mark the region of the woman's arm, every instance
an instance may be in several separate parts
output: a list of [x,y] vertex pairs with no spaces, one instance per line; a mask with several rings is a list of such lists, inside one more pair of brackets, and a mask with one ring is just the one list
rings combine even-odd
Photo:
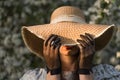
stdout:
[[47,65],[46,65],[48,69],[48,71],[47,75],[46,80],[61,80],[60,76],[61,70],[60,62],[59,55],[60,40],[60,38],[56,35],[52,35],[48,37],[49,38],[45,40],[44,43],[43,50],[43,54],[45,61]]
[[61,78],[60,74],[52,75],[51,74],[50,72],[48,73],[47,74],[46,80],[61,80]]
[[84,35],[80,35],[80,36],[82,40],[78,40],[80,39],[76,40],[80,43],[79,46],[80,50],[79,63],[79,67],[78,71],[80,80],[93,80],[93,77],[90,71],[93,65],[92,62],[95,51],[95,42],[93,37],[91,37],[93,36],[87,33]]
[[79,75],[80,79],[81,80],[93,80],[93,78],[92,74],[90,75]]

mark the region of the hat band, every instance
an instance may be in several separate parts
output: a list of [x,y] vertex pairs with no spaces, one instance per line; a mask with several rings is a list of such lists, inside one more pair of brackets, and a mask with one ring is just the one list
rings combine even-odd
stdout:
[[72,15],[63,15],[61,16],[60,16],[52,20],[51,20],[50,24],[61,22],[66,21],[68,21],[80,23],[86,23],[84,19],[78,16]]

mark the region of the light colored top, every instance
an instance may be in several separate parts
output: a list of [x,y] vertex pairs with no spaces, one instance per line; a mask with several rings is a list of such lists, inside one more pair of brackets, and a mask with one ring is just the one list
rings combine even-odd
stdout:
[[[94,80],[120,80],[120,72],[117,71],[113,66],[106,64],[101,64],[99,65],[98,65],[92,68]],[[42,68],[37,68],[33,70],[31,70],[26,72],[20,80],[46,80],[46,76],[47,74],[46,69]]]

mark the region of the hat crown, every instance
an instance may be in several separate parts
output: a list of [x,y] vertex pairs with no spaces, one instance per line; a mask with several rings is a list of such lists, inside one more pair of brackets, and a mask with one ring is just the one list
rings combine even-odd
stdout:
[[79,8],[75,7],[71,6],[73,7],[69,6],[65,6],[58,8],[52,13],[50,23],[56,23],[66,21],[76,22],[81,23],[85,23],[85,19],[83,13]]

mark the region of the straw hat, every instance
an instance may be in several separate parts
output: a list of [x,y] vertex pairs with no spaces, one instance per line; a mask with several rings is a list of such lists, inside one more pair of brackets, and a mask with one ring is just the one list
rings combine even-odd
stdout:
[[115,26],[113,25],[110,26],[106,25],[89,24],[86,23],[82,11],[78,8],[70,6],[64,6],[59,8],[58,8],[52,13],[50,23],[48,24],[39,25],[31,26],[26,26],[22,27],[22,36],[24,41],[26,45],[30,50],[31,51],[40,57],[44,56],[43,55],[43,43],[46,38],[51,34],[55,34],[60,36],[62,41],[62,45],[67,45],[69,46],[79,44],[76,41],[76,39],[80,39],[80,34],[89,33],[93,35],[94,35],[96,47],[96,51],[100,50],[105,47],[110,40],[115,30]]

